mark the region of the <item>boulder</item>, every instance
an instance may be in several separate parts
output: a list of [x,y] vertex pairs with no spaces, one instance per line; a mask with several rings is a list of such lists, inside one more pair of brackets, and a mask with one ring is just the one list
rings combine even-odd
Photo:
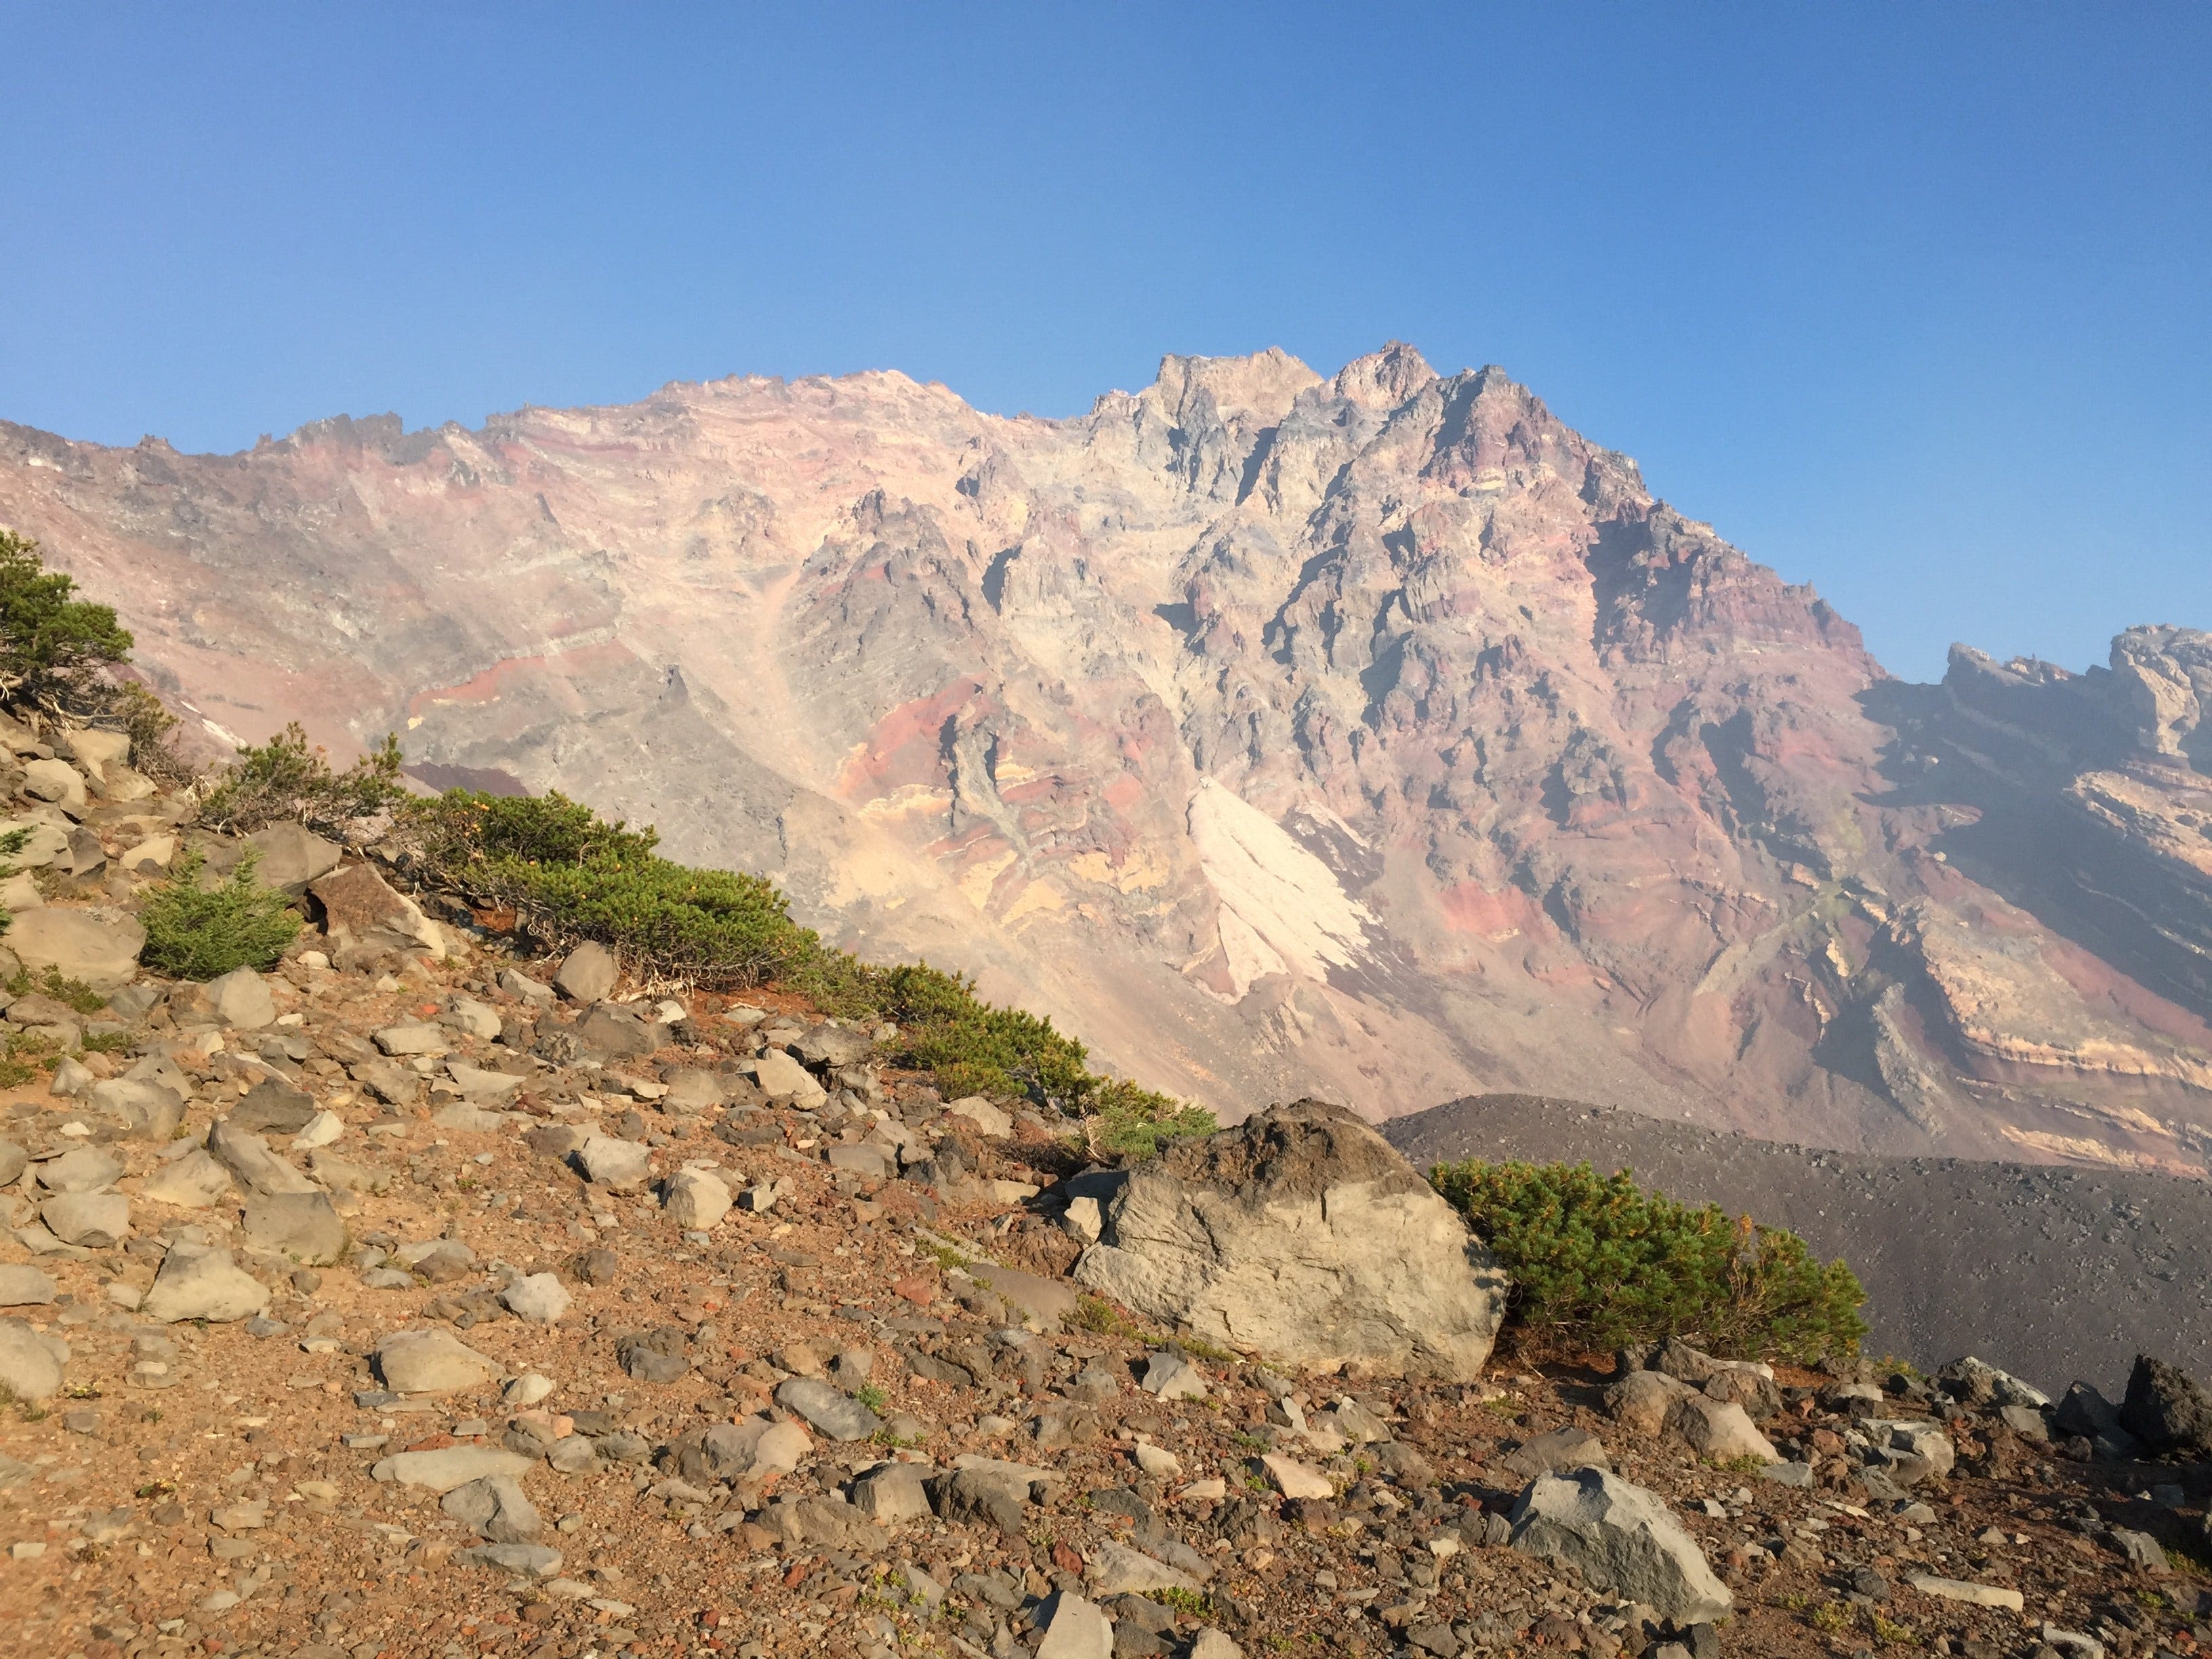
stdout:
[[43,1272],[28,1265],[0,1265],[0,1308],[50,1304],[54,1301],[57,1292],[55,1282]]
[[594,1133],[588,1136],[573,1156],[576,1167],[587,1181],[622,1194],[641,1191],[648,1182],[651,1149],[641,1143]]
[[1668,1412],[1677,1400],[1692,1392],[1690,1385],[1665,1373],[1651,1370],[1631,1370],[1606,1391],[1603,1402],[1609,1414],[1625,1427],[1644,1436],[1657,1436],[1664,1427]]
[[736,1482],[792,1473],[811,1450],[811,1443],[804,1428],[795,1422],[778,1422],[764,1418],[750,1418],[739,1422],[717,1424],[684,1437],[674,1444],[678,1473],[689,1480]]
[[1701,1458],[1723,1463],[1748,1456],[1765,1464],[1781,1462],[1780,1455],[1739,1405],[1698,1393],[1684,1395],[1668,1408],[1665,1425],[1680,1436]]
[[0,1317],[0,1387],[19,1401],[27,1402],[46,1399],[61,1390],[68,1352],[65,1343],[45,1336],[23,1320]]
[[219,1323],[246,1318],[265,1310],[270,1300],[270,1291],[234,1262],[229,1250],[179,1244],[170,1248],[139,1310],[148,1317],[165,1322],[198,1319]]
[[554,1273],[544,1272],[520,1277],[501,1292],[501,1300],[513,1315],[528,1322],[545,1324],[556,1323],[570,1307],[574,1299]]
[[663,1205],[671,1221],[687,1231],[707,1231],[719,1224],[730,1211],[733,1200],[727,1186],[710,1170],[685,1169],[678,1172],[665,1185]]
[[481,1536],[494,1543],[526,1543],[536,1537],[543,1527],[540,1515],[512,1474],[486,1474],[447,1491],[440,1504],[444,1513],[473,1528]]
[[464,1344],[443,1328],[398,1331],[383,1339],[376,1351],[377,1367],[388,1389],[403,1394],[444,1394],[473,1389],[496,1377],[500,1369],[495,1361]]
[[268,826],[250,834],[246,840],[259,854],[253,873],[256,883],[296,898],[305,895],[311,884],[337,870],[342,860],[342,848],[297,823],[289,822]]
[[1457,1213],[1372,1127],[1347,1109],[1309,1100],[1271,1109],[1212,1137],[1181,1143],[1137,1166],[1106,1207],[1101,1242],[1085,1251],[1073,1271],[1077,1280],[1159,1322],[1187,1327],[1206,1340],[1316,1370],[1356,1363],[1377,1373],[1473,1380],[1487,1359],[1504,1308],[1506,1278]]
[[104,780],[110,769],[127,765],[132,739],[127,732],[87,727],[55,734],[55,746],[83,768],[86,775],[94,780]]
[[81,816],[88,805],[85,777],[67,762],[57,759],[33,759],[24,763],[22,791],[37,799],[52,803],[73,816]]
[[756,1066],[756,1080],[760,1090],[772,1103],[787,1103],[801,1109],[811,1109],[827,1097],[826,1092],[799,1061],[781,1050],[768,1049],[758,1057]]
[[873,1050],[872,1040],[867,1033],[823,1021],[808,1029],[792,1046],[802,1060],[811,1065],[837,1069],[864,1063]]
[[507,994],[536,1008],[551,1007],[558,998],[552,988],[509,968],[502,970],[498,981],[501,989]]
[[0,818],[0,836],[22,830],[27,836],[23,848],[9,855],[5,862],[21,870],[53,866],[58,860],[66,867],[70,860],[70,834],[68,829],[40,818]]
[[276,1133],[297,1134],[317,1113],[314,1097],[272,1076],[252,1086],[228,1115],[228,1121],[234,1128],[261,1134]]
[[1013,1125],[1011,1115],[983,1096],[970,1096],[951,1101],[945,1108],[945,1113],[970,1123],[981,1135],[990,1139],[1006,1139],[1012,1136]]
[[121,915],[107,921],[86,909],[46,907],[17,915],[7,932],[7,945],[25,966],[40,974],[50,969],[102,992],[118,988],[134,978],[145,939],[143,929],[135,919]]
[[260,1136],[236,1127],[225,1119],[210,1126],[206,1149],[247,1191],[266,1196],[315,1193],[320,1190],[310,1178],[270,1150]]
[[267,981],[252,968],[241,966],[206,983],[199,998],[202,1006],[225,1025],[240,1030],[258,1030],[274,1024],[277,1012]]
[[419,950],[436,959],[447,954],[443,933],[412,902],[392,889],[369,864],[357,863],[343,866],[311,882],[307,890],[322,908],[332,957],[343,963],[350,952]]
[[569,952],[554,978],[554,988],[574,1003],[587,1005],[599,1002],[613,992],[619,978],[619,963],[614,954],[600,943],[586,942]]
[[1712,1622],[1731,1615],[1734,1602],[1729,1589],[1716,1577],[1695,1541],[1658,1497],[1605,1470],[1584,1469],[1570,1474],[1539,1477],[1522,1492],[1509,1517],[1512,1548],[1539,1559],[1573,1565],[1588,1587],[1622,1601],[1645,1603],[1677,1628]]
[[64,1243],[93,1249],[107,1249],[131,1236],[131,1200],[122,1194],[101,1192],[64,1194],[47,1200],[40,1207],[40,1216],[49,1231]]
[[603,1002],[591,1007],[570,1029],[570,1035],[584,1052],[607,1060],[640,1059],[656,1052],[666,1041],[665,1027],[647,1020],[627,1008]]
[[213,1204],[231,1188],[232,1178],[228,1171],[202,1149],[193,1148],[146,1180],[141,1189],[141,1196],[150,1201],[190,1208],[205,1207]]
[[2136,1356],[2119,1410],[2120,1424],[2152,1451],[2212,1452],[2212,1401],[2195,1381],[2177,1367],[2148,1355]]
[[816,1378],[795,1376],[785,1380],[775,1391],[776,1402],[833,1440],[853,1441],[869,1439],[883,1427],[882,1420],[871,1410],[829,1383]]
[[279,1253],[310,1265],[329,1265],[343,1255],[349,1243],[347,1230],[327,1193],[319,1192],[254,1195],[244,1207],[244,1237],[248,1249]]
[[38,1183],[51,1194],[83,1194],[100,1192],[111,1187],[125,1173],[124,1165],[104,1152],[94,1146],[80,1146],[36,1165]]
[[1084,1597],[1065,1589],[1056,1592],[1048,1605],[1038,1609],[1038,1621],[1043,1628],[1043,1637],[1036,1651],[1036,1659],[1113,1659],[1115,1650],[1114,1626],[1104,1613]]
[[1504,1467],[1525,1480],[1587,1468],[1610,1468],[1610,1459],[1601,1442],[1586,1431],[1570,1426],[1533,1436],[1500,1461]]
[[184,1094],[173,1086],[151,1079],[128,1077],[96,1081],[90,1085],[86,1097],[91,1107],[119,1121],[129,1135],[156,1141],[172,1139],[183,1119],[185,1102]]

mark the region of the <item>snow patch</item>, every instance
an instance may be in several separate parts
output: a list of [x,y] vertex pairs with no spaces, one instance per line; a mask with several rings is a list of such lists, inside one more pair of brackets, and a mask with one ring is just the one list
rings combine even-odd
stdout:
[[1188,827],[1205,874],[1220,903],[1219,934],[1227,966],[1240,1000],[1255,980],[1273,971],[1324,981],[1329,966],[1351,967],[1365,948],[1372,915],[1346,894],[1330,868],[1273,819],[1210,778],[1194,794],[1186,811]]

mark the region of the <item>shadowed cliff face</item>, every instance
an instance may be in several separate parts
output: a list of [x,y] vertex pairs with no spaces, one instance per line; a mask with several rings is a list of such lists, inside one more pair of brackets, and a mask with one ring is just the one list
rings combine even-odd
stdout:
[[1157,384],[1063,422],[994,417],[897,374],[674,386],[627,409],[521,411],[473,432],[338,419],[234,457],[103,448],[0,427],[0,514],[122,610],[154,674],[222,732],[258,739],[294,716],[341,749],[396,729],[432,779],[500,775],[659,825],[676,856],[773,872],[805,918],[846,943],[972,969],[988,994],[1049,1012],[1118,1067],[1237,1115],[1272,1099],[1331,1095],[1384,1116],[1477,1090],[1540,1089],[1791,1139],[1878,1150],[2134,1159],[2202,1169],[2198,1123],[2212,1123],[2206,982],[2170,965],[2163,882],[2205,860],[2177,795],[2205,754],[2189,699],[2212,701],[2201,636],[2146,632],[2133,688],[2093,710],[2019,715],[2044,771],[2007,787],[2129,869],[2094,928],[2028,890],[2041,831],[2014,823],[2010,853],[1950,850],[1985,811],[1929,777],[1928,722],[1972,722],[1973,697],[1887,682],[1847,622],[1646,492],[1632,461],[1587,442],[1496,368],[1444,377],[1397,344],[1324,380],[1286,356],[1164,361]]

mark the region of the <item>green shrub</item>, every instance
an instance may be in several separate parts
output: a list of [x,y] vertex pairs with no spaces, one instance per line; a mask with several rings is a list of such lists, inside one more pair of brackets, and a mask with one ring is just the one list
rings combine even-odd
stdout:
[[279,822],[295,821],[321,833],[341,838],[362,823],[393,813],[411,797],[399,779],[403,761],[396,737],[392,735],[343,773],[332,770],[325,749],[310,744],[303,728],[295,721],[266,744],[244,746],[231,768],[202,802],[199,817],[210,827],[232,833],[248,833]]
[[775,982],[806,995],[825,1012],[850,1021],[897,1025],[894,1061],[933,1074],[944,1094],[1023,1098],[1084,1121],[1096,1154],[1127,1157],[1149,1153],[1168,1137],[1212,1132],[1212,1115],[1089,1069],[1085,1046],[1036,1015],[984,1002],[966,977],[922,963],[877,967],[830,946],[789,918],[786,897],[763,877],[684,866],[659,855],[656,831],[601,821],[588,807],[560,796],[496,797],[459,790],[408,805],[400,818],[411,872],[423,885],[485,912],[512,911],[514,925],[550,951],[592,939],[611,946],[646,978],[721,991]]
[[30,704],[50,713],[86,713],[103,709],[114,692],[103,671],[126,660],[134,641],[118,624],[112,607],[74,599],[75,583],[68,575],[46,570],[34,540],[0,528],[0,701]]
[[281,893],[260,885],[252,878],[258,855],[248,852],[227,882],[209,889],[201,884],[204,855],[196,849],[180,857],[168,880],[147,893],[139,918],[147,937],[141,960],[157,971],[181,979],[204,981],[246,965],[264,971],[274,966],[303,925]]
[[1589,1165],[1468,1162],[1435,1167],[1430,1179],[1489,1245],[1513,1281],[1508,1322],[1533,1346],[1598,1350],[1680,1334],[1727,1356],[1775,1358],[1809,1364],[1831,1353],[1854,1353],[1867,1328],[1856,1312],[1865,1297],[1856,1279],[1840,1260],[1822,1267],[1797,1235],[1743,1219],[1731,1221],[1717,1206],[1689,1206],[1640,1189],[1626,1170],[1599,1178]]

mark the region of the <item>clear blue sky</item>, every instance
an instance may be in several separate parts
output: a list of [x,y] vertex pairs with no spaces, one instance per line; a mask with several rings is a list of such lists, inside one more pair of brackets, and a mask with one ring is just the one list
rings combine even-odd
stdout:
[[53,5],[8,3],[7,163],[0,168],[0,415],[82,438],[231,450],[322,415],[397,410],[416,426],[534,404],[629,401],[668,380],[896,367],[994,410],[1073,414],[1103,388],[1148,382],[1160,353],[1289,349],[1325,371],[1394,336],[1414,341],[1441,369],[1498,362],[1594,438],[1637,456],[1656,491],[1839,605],[1895,672],[1933,677],[1951,639],[2083,665],[2128,623],[2212,619],[2212,7],[1996,5],[1073,6]]

